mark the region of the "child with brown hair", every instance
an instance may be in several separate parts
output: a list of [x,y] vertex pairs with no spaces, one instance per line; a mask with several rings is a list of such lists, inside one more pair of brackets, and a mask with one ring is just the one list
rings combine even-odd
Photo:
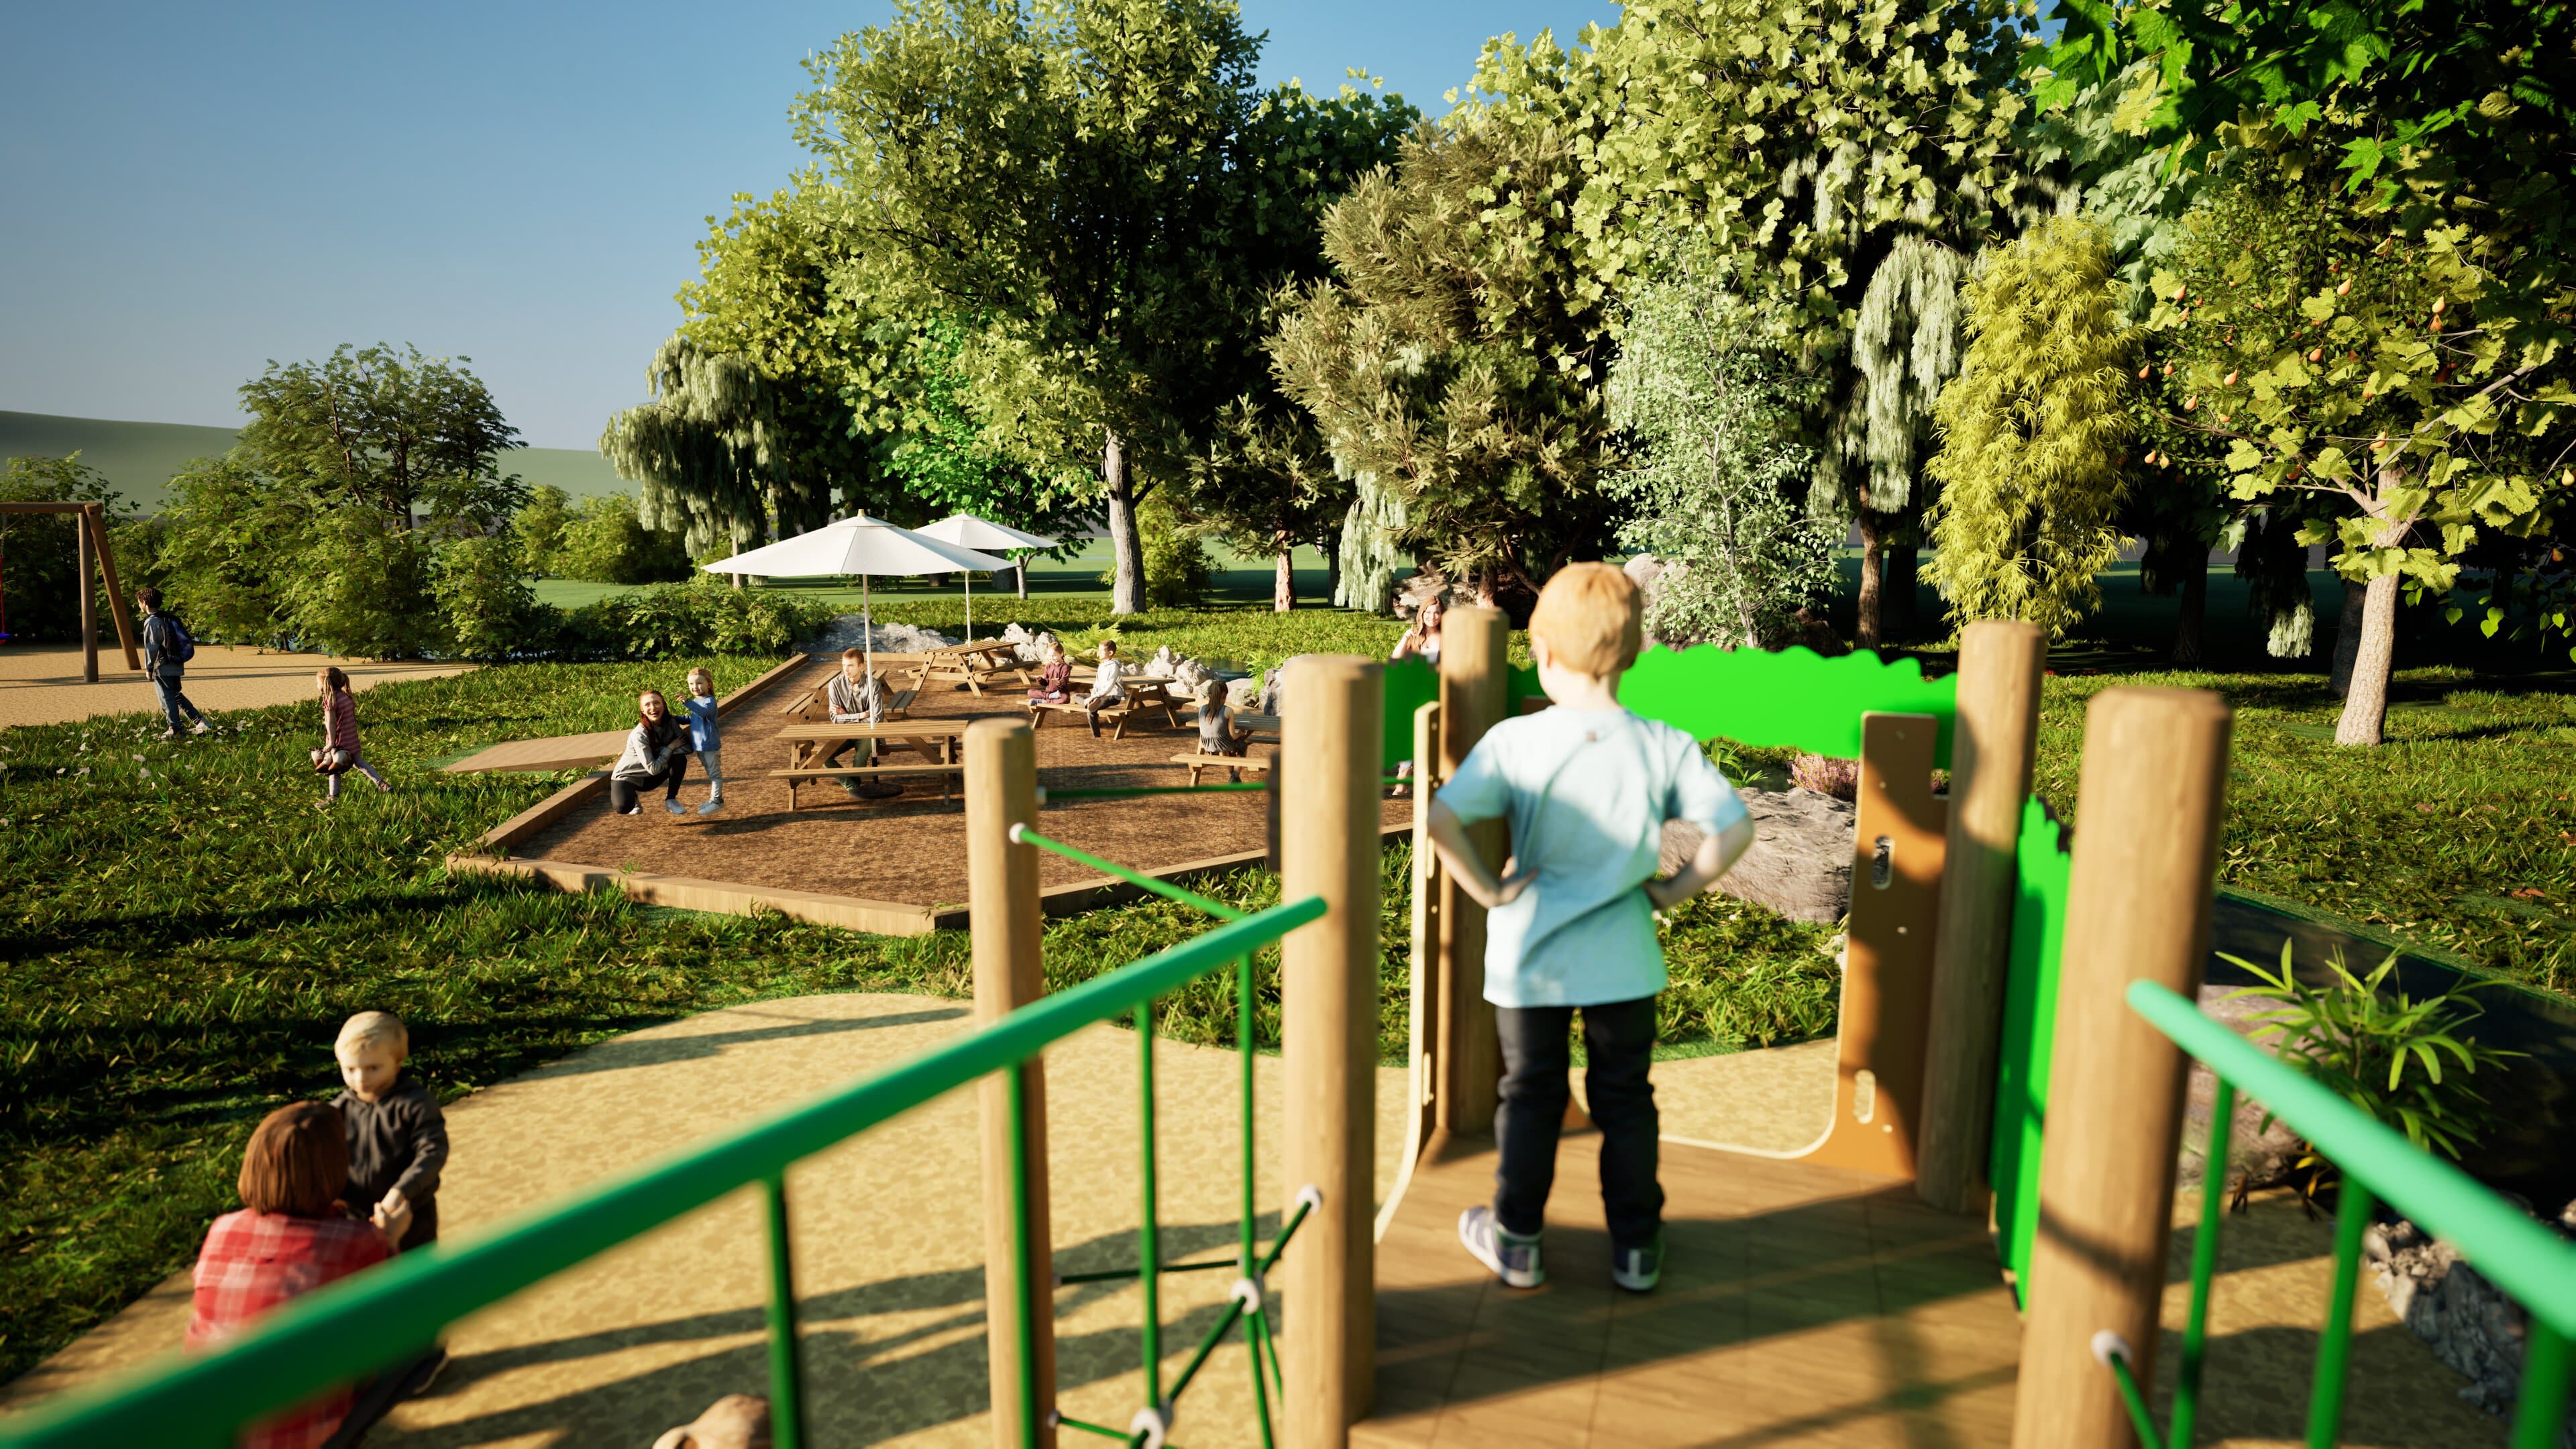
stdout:
[[390,786],[378,771],[362,759],[352,685],[346,673],[335,665],[317,671],[316,681],[324,709],[325,736],[322,747],[310,753],[316,773],[326,776],[326,801],[337,799],[342,775],[354,768],[368,777],[382,793],[390,793]]
[[1102,640],[1098,647],[1098,664],[1092,689],[1082,702],[1093,738],[1099,735],[1099,713],[1103,708],[1125,701],[1125,689],[1121,678],[1123,667],[1115,640]]
[[[1541,684],[1555,707],[1495,724],[1431,800],[1428,823],[1434,847],[1461,887],[1488,909],[1484,997],[1495,1005],[1505,1069],[1497,1126],[1499,1161],[1494,1202],[1462,1213],[1458,1231],[1467,1250],[1510,1287],[1534,1288],[1546,1280],[1539,1247],[1560,1129],[1570,1095],[1570,1032],[1579,1011],[1587,1050],[1587,1104],[1601,1133],[1600,1174],[1617,1286],[1642,1293],[1656,1286],[1663,1260],[1657,1112],[1649,1076],[1658,995],[1667,982],[1654,913],[1689,899],[1726,871],[1754,840],[1749,814],[1689,734],[1622,709],[1616,689],[1642,645],[1636,586],[1604,563],[1579,563],[1558,571],[1541,592],[1528,632]],[[1679,875],[1658,879],[1662,826],[1669,819],[1690,820],[1706,833],[1699,851]],[[1514,854],[1499,880],[1465,833],[1468,825],[1507,817]]]

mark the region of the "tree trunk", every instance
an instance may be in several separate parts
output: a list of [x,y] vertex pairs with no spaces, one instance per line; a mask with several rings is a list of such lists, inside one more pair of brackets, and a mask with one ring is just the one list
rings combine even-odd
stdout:
[[2329,687],[2338,701],[2348,696],[2353,675],[2354,665],[2361,643],[2367,594],[2366,585],[2346,578],[2343,582],[2343,599]]
[[1273,605],[1274,612],[1291,612],[1295,606],[1295,591],[1293,573],[1293,541],[1283,532],[1278,539],[1274,580]]
[[1016,560],[1015,568],[1016,592],[1019,599],[1026,600],[1028,596],[1028,573],[1026,557]]
[[2195,537],[2179,555],[2179,608],[2171,661],[2178,666],[2196,666],[2203,662],[2208,573],[2208,547]]
[[2393,669],[2393,648],[2400,580],[2394,573],[2372,577],[2365,589],[2358,648],[2352,666],[2344,708],[2336,731],[2336,744],[2374,746],[2382,742],[2388,690]]
[[1326,564],[1326,594],[1328,601],[1338,606],[1340,601],[1342,571],[1337,538],[1327,538],[1320,545]]
[[1104,478],[1108,502],[1108,527],[1113,548],[1113,615],[1130,615],[1144,611],[1146,591],[1140,536],[1135,515],[1135,497],[1121,438],[1114,430],[1106,434],[1104,450]]
[[1919,546],[1912,543],[1883,544],[1882,624],[1890,640],[1915,637],[1917,622],[1916,602],[1919,565]]
[[1883,634],[1883,603],[1884,557],[1882,545],[1883,518],[1874,511],[1864,508],[1857,512],[1857,524],[1862,543],[1862,552],[1855,635],[1855,648],[1876,649],[1881,645]]

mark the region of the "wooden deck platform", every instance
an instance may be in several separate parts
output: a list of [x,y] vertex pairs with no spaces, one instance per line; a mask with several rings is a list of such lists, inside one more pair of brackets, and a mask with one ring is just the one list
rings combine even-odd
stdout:
[[1960,1449],[2009,1443],[2020,1323],[1981,1223],[1929,1210],[1906,1181],[1666,1142],[1660,1172],[1667,1195],[1667,1268],[1658,1292],[1640,1297],[1613,1289],[1597,1184],[1597,1134],[1586,1129],[1563,1139],[1546,1242],[1547,1285],[1526,1293],[1499,1286],[1459,1247],[1454,1226],[1462,1209],[1491,1197],[1491,1138],[1433,1138],[1377,1250],[1379,1353],[1375,1414],[1352,1431],[1352,1446],[1515,1445],[1941,1446]]

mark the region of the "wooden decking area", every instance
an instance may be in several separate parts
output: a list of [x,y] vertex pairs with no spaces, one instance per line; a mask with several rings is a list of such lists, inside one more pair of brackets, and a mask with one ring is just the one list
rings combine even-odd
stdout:
[[1641,1297],[1613,1289],[1597,1185],[1597,1134],[1586,1129],[1563,1138],[1546,1242],[1547,1285],[1526,1293],[1501,1287],[1462,1251],[1454,1228],[1460,1211],[1491,1196],[1492,1139],[1434,1137],[1377,1249],[1379,1348],[1374,1415],[1351,1432],[1353,1446],[1511,1445],[1936,1446],[1957,1449],[2009,1443],[2020,1327],[1982,1223],[1926,1208],[1907,1181],[1667,1142],[1662,1149],[1669,1254],[1661,1288]]

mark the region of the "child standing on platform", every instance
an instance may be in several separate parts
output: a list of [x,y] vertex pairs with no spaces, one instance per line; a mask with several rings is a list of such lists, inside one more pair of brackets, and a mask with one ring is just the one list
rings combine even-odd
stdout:
[[383,1011],[366,1011],[349,1018],[338,1035],[334,1051],[346,1089],[333,1102],[343,1118],[348,1150],[348,1178],[341,1198],[354,1216],[372,1221],[399,1251],[411,1251],[436,1240],[438,1228],[436,1193],[449,1149],[441,1108],[424,1083],[401,1076],[408,1053],[408,1032],[400,1018]]
[[722,807],[723,779],[721,772],[718,709],[711,673],[706,668],[694,668],[687,675],[688,697],[684,702],[692,749],[709,781],[709,795],[696,812],[702,816],[716,813]]
[[[1530,619],[1530,640],[1542,687],[1556,707],[1495,724],[1431,800],[1428,829],[1442,863],[1488,912],[1484,997],[1495,1005],[1505,1069],[1497,1125],[1499,1161],[1494,1202],[1462,1213],[1458,1231],[1466,1249],[1510,1287],[1533,1288],[1545,1281],[1540,1242],[1570,1086],[1570,1032],[1579,1011],[1587,1050],[1587,1105],[1601,1133],[1600,1177],[1618,1287],[1644,1293],[1659,1281],[1663,1258],[1657,1110],[1649,1077],[1658,995],[1667,982],[1654,913],[1689,899],[1726,871],[1754,840],[1749,816],[1740,799],[1687,733],[1622,709],[1616,689],[1642,645],[1636,586],[1616,568],[1583,562],[1550,578]],[[1658,879],[1662,826],[1670,818],[1691,821],[1706,833],[1696,856],[1679,875]],[[1499,880],[1465,833],[1468,825],[1508,818],[1514,855]]]

